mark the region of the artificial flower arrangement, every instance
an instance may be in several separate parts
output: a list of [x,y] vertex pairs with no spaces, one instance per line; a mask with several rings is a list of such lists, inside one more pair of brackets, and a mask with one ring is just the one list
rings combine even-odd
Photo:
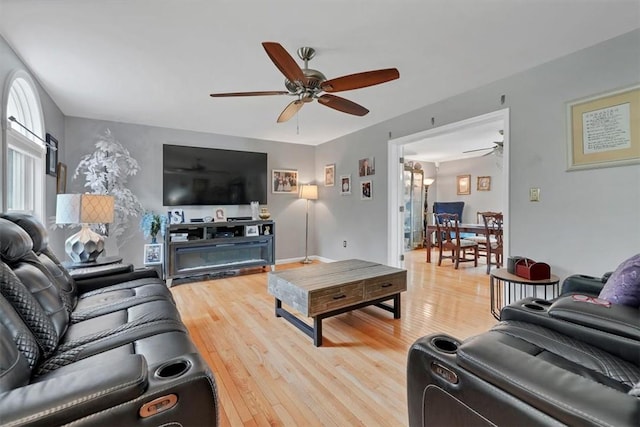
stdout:
[[167,222],[167,218],[166,216],[147,211],[142,215],[140,223],[140,228],[142,231],[145,238],[151,237],[152,243],[156,243],[157,235],[159,232],[164,238],[165,232],[165,227]]

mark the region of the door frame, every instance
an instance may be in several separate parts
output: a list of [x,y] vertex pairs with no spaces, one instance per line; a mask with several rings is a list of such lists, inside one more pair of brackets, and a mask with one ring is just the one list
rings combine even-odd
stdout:
[[404,252],[403,237],[403,216],[399,209],[403,205],[402,200],[403,192],[403,166],[400,162],[403,155],[405,145],[421,140],[454,132],[463,129],[499,120],[503,121],[504,136],[502,174],[504,184],[502,198],[504,202],[504,221],[503,225],[504,235],[504,260],[508,257],[510,252],[509,233],[509,160],[510,156],[509,131],[509,120],[510,114],[509,107],[493,112],[470,118],[398,138],[391,138],[388,142],[388,187],[389,191],[388,216],[388,240],[387,261],[388,265],[403,268],[404,264],[402,258]]

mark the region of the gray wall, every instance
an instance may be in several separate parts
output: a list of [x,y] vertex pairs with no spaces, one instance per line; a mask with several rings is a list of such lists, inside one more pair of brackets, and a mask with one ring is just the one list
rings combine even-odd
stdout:
[[[0,110],[2,119],[1,122],[3,127],[2,138],[4,138],[4,128],[6,124],[5,120],[6,114],[5,110],[6,106],[4,101],[8,96],[4,91],[8,89],[6,85],[7,80],[12,73],[17,70],[23,70],[29,73],[36,84],[42,107],[46,132],[51,134],[59,141],[59,150],[58,155],[59,161],[64,162],[66,151],[64,128],[64,116],[61,111],[45,91],[39,83],[36,78],[7,43],[0,35],[0,90],[2,90]],[[56,186],[56,178],[46,174],[45,181],[46,200],[45,215],[48,217],[55,215]],[[62,247],[64,240],[62,231],[52,231],[50,234],[50,242],[56,247]],[[58,251],[58,255],[64,252]],[[4,140],[2,145],[4,148]]]
[[[385,262],[387,250],[386,177],[387,153],[386,147],[390,131],[395,139],[431,128],[430,119],[434,117],[436,126],[452,123],[505,108],[510,108],[510,205],[506,210],[510,223],[510,254],[522,255],[551,264],[554,272],[562,277],[574,273],[598,274],[616,267],[622,260],[640,251],[640,190],[640,166],[636,165],[567,172],[566,102],[638,83],[640,74],[638,47],[640,43],[640,29],[513,76],[425,107],[380,124],[319,146],[316,152],[316,172],[324,164],[336,162],[339,174],[346,170],[355,171],[356,159],[369,155],[376,155],[375,197],[372,202],[361,202],[354,197],[342,198],[334,192],[322,194],[323,201],[317,204],[318,253],[329,258],[358,257]],[[541,187],[541,202],[533,203],[528,201],[529,187]],[[354,242],[348,249],[342,249],[340,243],[345,238]],[[500,96],[506,94],[506,105],[500,105]]]
[[[65,123],[65,132],[68,150],[67,161],[70,179],[67,192],[83,192],[84,176],[72,181],[71,177],[82,156],[93,152],[96,139],[108,128],[117,140],[125,146],[140,165],[140,172],[129,179],[129,188],[137,195],[145,209],[165,213],[171,208],[162,207],[162,145],[167,144],[222,148],[235,150],[264,152],[268,153],[268,169],[298,169],[300,183],[308,183],[314,180],[314,147],[301,145],[275,142],[131,124],[93,120],[68,116]],[[305,202],[292,195],[272,194],[270,185],[267,206],[276,222],[276,258],[280,260],[304,256]],[[131,239],[119,250],[119,254],[136,265],[142,265],[142,249],[145,242],[138,224],[139,219],[133,219],[129,227]],[[196,207],[184,206],[185,219],[214,215],[215,207]],[[250,216],[250,207],[246,206],[236,207],[224,206],[227,216]],[[109,255],[113,255],[118,251],[114,244],[107,244]],[[310,235],[310,249],[314,243]],[[310,222],[315,221],[311,212]]]
[[[499,167],[494,155],[444,162],[440,163],[436,179],[429,191],[429,194],[434,186],[437,192],[435,197],[429,197],[430,208],[431,212],[434,201],[461,201],[465,202],[462,221],[469,223],[477,222],[476,215],[477,211],[505,211],[505,204],[502,198],[503,194],[503,172]],[[457,195],[457,175],[471,175],[471,195]],[[477,176],[491,176],[491,182],[490,191],[477,191]],[[499,159],[500,165],[503,159]]]

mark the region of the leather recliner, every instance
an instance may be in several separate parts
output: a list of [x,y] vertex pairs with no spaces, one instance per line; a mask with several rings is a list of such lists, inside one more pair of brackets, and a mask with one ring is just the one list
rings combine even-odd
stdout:
[[597,300],[568,295],[552,302],[529,297],[503,308],[500,321],[490,331],[462,341],[446,335],[431,335],[418,339],[409,350],[407,369],[407,389],[410,426],[445,425],[566,425],[628,426],[637,425],[640,417],[640,337],[639,310],[621,305],[602,306]]
[[0,223],[0,425],[57,425],[69,423],[76,425],[217,425],[217,395],[214,377],[190,339],[169,291],[161,280],[149,277],[139,278],[134,274],[120,276],[131,280],[83,293],[47,247],[45,229],[34,218],[5,216]]

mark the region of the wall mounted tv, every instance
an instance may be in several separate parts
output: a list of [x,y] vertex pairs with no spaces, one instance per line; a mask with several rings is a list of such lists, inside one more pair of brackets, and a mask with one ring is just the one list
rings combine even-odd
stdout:
[[164,144],[163,149],[163,205],[168,206],[221,205],[237,205],[248,204],[252,201],[257,201],[262,204],[266,204],[268,187],[267,158],[267,153],[250,152],[172,145]]

